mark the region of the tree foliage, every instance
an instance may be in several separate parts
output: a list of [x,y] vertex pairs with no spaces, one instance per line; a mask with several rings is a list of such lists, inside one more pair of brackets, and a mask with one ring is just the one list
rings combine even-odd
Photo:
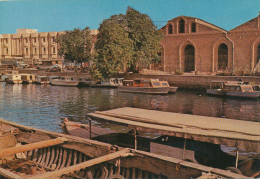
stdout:
[[139,70],[137,69],[147,67],[153,61],[159,61],[158,53],[160,49],[159,41],[161,40],[162,36],[160,32],[156,28],[152,21],[148,16],[137,11],[132,8],[128,7],[126,14],[114,15],[107,19],[103,21],[99,28],[99,32],[96,43],[95,47],[96,57],[93,62],[92,69],[92,75],[98,78],[108,78],[115,74],[119,72],[134,71]]
[[82,66],[82,63],[87,61],[90,59],[91,55],[91,45],[92,47],[90,31],[88,27],[84,28],[86,29],[81,30],[78,28],[76,28],[72,31],[65,31],[65,33],[61,35],[57,38],[57,42],[59,43],[60,47],[58,53],[59,55],[63,57],[65,61],[69,62],[73,62],[80,63]]

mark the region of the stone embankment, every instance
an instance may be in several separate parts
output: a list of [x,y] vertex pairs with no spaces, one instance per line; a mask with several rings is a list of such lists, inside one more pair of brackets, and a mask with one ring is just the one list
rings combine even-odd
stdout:
[[[122,74],[117,76],[117,77],[121,77],[126,79],[143,78],[150,78],[163,80],[168,81],[170,85],[172,85],[176,86],[180,88],[197,89],[204,89],[209,88],[209,85],[211,81],[243,81],[252,83],[258,85],[260,85],[260,77],[258,76],[221,76],[199,75],[175,75],[165,74],[159,75],[145,74],[147,75],[141,74],[136,74],[131,73],[127,74]],[[88,73],[76,72],[71,71],[61,72],[47,72],[44,70],[19,70],[19,73],[31,73],[36,75],[55,76],[62,76],[83,77],[90,77]],[[0,68],[0,72],[4,72],[4,70]]]

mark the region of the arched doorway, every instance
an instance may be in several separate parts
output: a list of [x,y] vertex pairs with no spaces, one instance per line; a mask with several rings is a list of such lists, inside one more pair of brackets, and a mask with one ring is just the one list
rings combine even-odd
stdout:
[[223,43],[219,45],[218,50],[218,68],[219,70],[223,70],[227,68],[228,62],[228,46],[225,44]]
[[184,72],[190,72],[195,70],[195,50],[193,46],[191,45],[187,45],[184,50],[185,57],[184,66]]
[[258,64],[260,60],[260,44],[258,44],[257,51],[257,55],[256,64]]

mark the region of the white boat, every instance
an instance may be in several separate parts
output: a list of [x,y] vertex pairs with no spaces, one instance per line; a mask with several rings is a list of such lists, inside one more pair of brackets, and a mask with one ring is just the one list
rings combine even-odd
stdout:
[[[218,81],[220,82],[215,81],[212,83],[219,83],[217,88],[213,88],[212,84],[210,85],[210,89],[207,89],[206,93],[210,95],[223,96],[233,97],[246,98],[251,98],[256,99],[260,97],[260,91],[255,91],[253,88],[253,86],[244,82],[236,81],[228,81],[224,82]],[[217,86],[216,84],[215,87]]]
[[15,84],[21,84],[23,82],[21,74],[18,74],[18,71],[11,71],[10,73],[4,74],[6,75],[5,79],[6,83]]
[[78,86],[79,84],[79,80],[78,82],[77,78],[71,77],[61,77],[57,79],[54,79],[51,81],[51,85],[58,86]]
[[110,78],[110,79],[102,81],[100,83],[89,85],[92,87],[107,87],[114,88],[118,88],[118,87],[123,85],[123,78]]
[[92,84],[92,80],[90,78],[86,78],[80,77],[79,79],[78,77],[79,85],[80,86],[90,86]]
[[168,82],[166,81],[160,81],[157,79],[148,79],[136,78],[138,79],[130,80],[124,80],[124,85],[119,87],[119,91],[122,92],[138,93],[155,94],[166,94],[168,93],[170,88]]

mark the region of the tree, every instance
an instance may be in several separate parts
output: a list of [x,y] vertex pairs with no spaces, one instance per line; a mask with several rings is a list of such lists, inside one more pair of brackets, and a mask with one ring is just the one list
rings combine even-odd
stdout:
[[160,48],[159,42],[162,37],[161,33],[157,30],[152,21],[147,15],[139,13],[139,12],[129,7],[128,8],[126,14],[114,15],[107,19],[103,21],[99,28],[99,32],[96,43],[95,47],[96,57],[94,59],[91,71],[93,76],[97,78],[108,78],[115,74],[119,72],[125,72],[130,70],[135,71],[142,67],[146,67],[153,61],[157,61],[159,58],[157,53],[159,52]]
[[82,68],[82,66],[83,62],[85,62],[89,60],[91,56],[91,47],[92,45],[90,32],[88,27],[84,28],[86,29],[81,30],[78,28],[76,28],[72,31],[65,31],[65,33],[61,35],[57,38],[57,42],[59,43],[60,47],[58,51],[58,54],[64,58],[66,62],[73,62],[80,63]]
[[131,64],[131,69],[133,70],[137,70],[140,68],[146,68],[150,64],[153,62],[157,62],[161,59],[160,58],[158,54],[161,48],[160,43],[159,43],[163,36],[159,30],[156,30],[157,27],[155,26],[149,16],[145,14],[142,14],[139,12],[130,7],[128,7],[126,14],[126,18],[129,30],[129,37],[134,43],[134,47],[133,56]]

